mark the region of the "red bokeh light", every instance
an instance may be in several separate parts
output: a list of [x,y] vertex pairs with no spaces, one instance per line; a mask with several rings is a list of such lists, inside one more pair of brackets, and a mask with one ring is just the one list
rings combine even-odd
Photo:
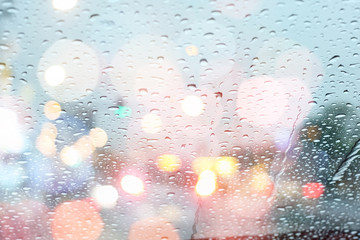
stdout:
[[307,184],[303,186],[303,195],[308,198],[319,198],[324,192],[324,188],[323,184],[316,182],[310,182],[312,183],[307,183]]

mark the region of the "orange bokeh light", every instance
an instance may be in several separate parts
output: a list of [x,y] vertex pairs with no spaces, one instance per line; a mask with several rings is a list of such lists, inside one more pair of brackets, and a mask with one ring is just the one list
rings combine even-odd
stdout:
[[93,206],[88,201],[82,200],[77,200],[75,201],[65,202],[59,205],[55,210],[54,219],[52,223],[52,233],[55,240],[81,240],[79,239],[96,240],[100,236],[103,229],[104,225],[103,221],[100,215]]
[[216,159],[215,168],[216,172],[221,176],[229,176],[233,175],[236,171],[237,169],[237,165],[236,167],[237,162],[236,158],[232,157],[227,157],[223,156]]
[[274,185],[269,176],[266,172],[262,172],[254,175],[252,177],[251,187],[252,193],[261,196],[269,196],[272,194],[274,187]]
[[44,113],[46,117],[50,120],[54,120],[58,118],[60,116],[61,112],[61,107],[59,103],[55,101],[49,101],[45,104],[44,109]]
[[197,46],[193,45],[188,45],[190,46],[187,46],[185,50],[186,50],[186,53],[190,56],[197,56],[199,54],[199,50]]
[[251,176],[250,180],[251,188],[251,193],[255,195],[256,196],[271,196],[273,192],[274,188],[274,184],[269,175],[266,166],[263,164],[259,164],[251,168]]
[[181,160],[178,156],[171,154],[165,154],[158,157],[157,161],[157,165],[160,171],[173,172],[179,170],[181,166]]

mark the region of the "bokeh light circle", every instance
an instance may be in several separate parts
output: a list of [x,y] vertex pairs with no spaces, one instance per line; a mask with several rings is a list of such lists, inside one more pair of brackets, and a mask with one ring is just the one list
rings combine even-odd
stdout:
[[55,101],[49,101],[45,104],[44,109],[44,113],[46,117],[50,120],[54,120],[58,118],[60,116],[61,112],[61,107],[59,103]]
[[63,39],[54,43],[51,47],[47,49],[40,60],[38,67],[38,77],[42,87],[53,98],[61,102],[67,102],[81,99],[93,91],[97,84],[99,76],[99,62],[96,52],[84,43],[78,40],[73,40]]
[[119,196],[118,192],[114,186],[110,185],[96,185],[92,190],[91,194],[97,204],[103,208],[113,208],[116,204],[119,197]]
[[45,70],[45,74],[44,77],[47,84],[51,86],[57,86],[61,84],[65,79],[66,75],[65,71],[63,67],[59,65],[55,65],[51,66]]
[[52,0],[53,7],[58,10],[65,11],[69,10],[75,7],[77,3],[78,0]]
[[192,161],[192,168],[194,172],[198,175],[199,175],[203,172],[207,170],[213,170],[216,162],[216,158],[214,157],[199,157]]
[[258,196],[270,196],[273,192],[274,188],[274,184],[270,178],[270,177],[267,172],[263,171],[265,172],[259,172],[252,175],[251,188],[252,193]]
[[139,178],[135,176],[131,175],[127,175],[123,177],[120,182],[122,190],[131,195],[137,196],[141,195],[144,191],[144,185],[143,181]]
[[325,188],[323,184],[316,182],[312,182],[304,185],[302,190],[303,194],[305,197],[314,199],[318,198],[323,195],[324,191]]
[[203,102],[200,97],[194,96],[186,96],[181,105],[184,112],[186,114],[190,116],[197,116],[201,114],[204,110],[205,107]]
[[143,131],[147,133],[154,134],[159,132],[162,128],[162,122],[161,117],[155,114],[151,113],[150,114],[146,114],[141,120],[141,126]]
[[201,196],[206,197],[204,196],[209,196],[215,192],[216,188],[216,174],[213,172],[209,170],[204,170],[206,171],[201,172],[199,176],[198,181],[195,187],[196,193]]
[[20,153],[24,151],[26,147],[26,135],[27,131],[31,125],[32,121],[32,114],[28,110],[29,108],[25,105],[23,99],[18,99],[8,96],[1,96],[0,99],[0,152],[11,153]]
[[269,77],[262,77],[260,78],[251,79],[247,81],[242,83],[239,88],[238,97],[238,107],[237,111],[240,118],[245,119],[251,124],[259,126],[266,127],[275,123],[280,119],[282,115],[286,110],[288,103],[288,98],[286,94],[285,90],[279,82]]
[[280,38],[272,38],[262,42],[265,43],[256,54],[256,62],[253,62],[252,68],[254,75],[258,76],[265,75],[270,75],[279,78],[296,78],[304,82],[307,88],[314,89],[318,88],[323,80],[324,70],[322,66],[322,63],[315,53],[312,52],[298,43],[290,39]]
[[179,170],[181,166],[181,160],[177,155],[169,154],[163,154],[157,158],[157,166],[159,170],[167,172],[173,172]]
[[79,151],[73,146],[66,146],[61,150],[60,155],[61,161],[65,164],[71,167],[75,167],[78,166],[83,160],[80,151]]
[[95,128],[91,129],[89,134],[90,140],[93,146],[96,147],[103,147],[106,143],[108,139],[107,133],[102,129],[100,128]]
[[237,162],[236,158],[232,157],[228,157],[222,156],[224,157],[220,157],[216,158],[215,167],[216,172],[221,176],[230,176],[234,174],[236,172],[237,168]]
[[47,123],[42,126],[41,134],[37,137],[36,142],[36,148],[45,156],[49,157],[54,156],[57,150],[56,147],[55,141],[57,134],[57,129],[55,125],[51,123]]
[[296,78],[283,78],[277,79],[267,76],[263,76],[259,77],[253,78],[242,83],[239,87],[237,103],[237,113],[240,119],[245,121],[254,126],[265,128],[278,125],[289,127],[293,126],[295,124],[299,124],[310,111],[311,107],[312,96],[307,86],[301,81]]
[[55,210],[54,217],[52,224],[52,231],[54,239],[57,240],[79,239],[94,240],[98,239],[101,234],[103,230],[104,224],[102,219],[100,215],[96,210],[94,206],[90,202],[83,200],[77,200],[75,201],[65,202],[57,206]]
[[188,46],[187,46],[185,50],[186,52],[189,56],[197,56],[199,53],[199,49],[194,45],[190,45]]

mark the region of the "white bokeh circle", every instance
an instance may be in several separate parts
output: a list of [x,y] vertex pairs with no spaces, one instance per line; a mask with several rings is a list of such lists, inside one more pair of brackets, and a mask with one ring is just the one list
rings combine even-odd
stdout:
[[[100,70],[98,58],[96,52],[84,43],[78,40],[72,40],[64,39],[56,42],[49,48],[46,51],[41,58],[38,67],[38,77],[42,87],[49,95],[60,102],[67,102],[81,99],[93,91],[97,84]],[[61,79],[57,76],[56,72],[64,74],[65,78]],[[51,70],[56,70],[55,73],[49,72]],[[48,79],[52,77],[55,79]]]

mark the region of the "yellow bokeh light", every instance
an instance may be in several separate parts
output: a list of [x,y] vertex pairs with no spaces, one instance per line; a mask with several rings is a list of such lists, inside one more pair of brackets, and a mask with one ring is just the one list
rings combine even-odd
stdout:
[[69,10],[75,7],[77,3],[77,0],[53,0],[52,3],[53,3],[53,7],[58,10],[64,11]]
[[236,158],[232,157],[220,157],[216,159],[215,168],[216,172],[221,176],[228,176],[233,175],[236,171],[237,167],[236,165],[237,163]]
[[160,131],[162,127],[162,123],[161,118],[157,115],[151,113],[144,116],[141,121],[141,125],[142,129],[144,132],[153,134],[158,132]]
[[183,101],[181,105],[182,109],[184,113],[190,116],[197,116],[203,113],[204,109],[205,109],[203,101],[199,97],[195,96],[187,96]]
[[257,194],[257,195],[268,196],[272,194],[273,190],[273,183],[269,175],[266,170],[265,165],[261,164],[254,166],[251,170],[251,192]]
[[160,171],[173,172],[179,170],[181,166],[181,160],[178,156],[170,154],[165,154],[158,157],[157,161],[157,165]]
[[66,75],[66,73],[63,67],[59,65],[53,65],[46,69],[44,78],[47,84],[51,86],[57,86],[64,82]]
[[199,52],[198,48],[194,45],[189,45],[191,46],[187,46],[185,50],[186,50],[186,53],[190,56],[197,56]]
[[0,63],[0,90],[5,92],[9,92],[11,89],[11,87],[12,85],[10,80],[11,72],[10,68],[5,64],[4,63]]
[[121,180],[120,185],[121,183],[121,188],[127,193],[137,196],[142,194],[144,191],[144,185],[141,179],[135,176],[131,175],[125,175]]
[[256,165],[252,167],[251,168],[251,172],[254,176],[255,175],[259,173],[267,172],[268,167],[263,163],[261,163]]
[[82,160],[81,154],[75,147],[71,146],[66,146],[61,150],[60,155],[61,161],[65,164],[71,167],[76,167],[80,162],[81,164]]
[[46,134],[43,133],[39,135],[36,140],[36,148],[45,156],[50,157],[55,155],[56,154],[56,150],[55,139],[50,136]]
[[192,169],[193,169],[195,173],[199,175],[202,172],[206,170],[212,170],[214,169],[214,165],[216,160],[216,158],[212,157],[197,157],[192,163]]
[[84,136],[77,140],[76,142],[73,146],[80,154],[82,159],[85,159],[89,157],[94,151],[95,150],[90,138],[91,137],[86,136]]
[[98,56],[94,50],[84,43],[82,41],[70,39],[62,39],[57,41],[53,44],[45,51],[40,60],[37,69],[37,75],[40,83],[45,92],[55,100],[59,102],[64,102],[77,101],[91,93],[97,85],[99,73],[99,63]]
[[49,122],[47,123],[45,123],[42,127],[41,133],[42,135],[46,135],[50,137],[51,137],[54,141],[57,135],[57,129],[55,125]]
[[11,71],[9,67],[4,63],[0,63],[0,81],[2,81],[10,77],[11,73]]
[[216,177],[215,173],[209,170],[204,170],[199,176],[199,178],[195,188],[197,194],[201,196],[209,196],[214,193],[214,192],[216,189]]
[[45,104],[44,109],[44,113],[46,117],[50,120],[54,120],[58,118],[60,116],[61,112],[61,107],[59,103],[55,101],[49,101]]
[[103,147],[106,143],[108,139],[107,133],[102,129],[100,128],[92,128],[89,135],[92,145],[95,147]]
[[252,185],[251,183],[252,189],[254,189],[256,191],[261,191],[265,190],[268,185],[269,185],[269,181],[270,181],[269,177],[267,173],[263,172],[264,173],[258,173],[260,174],[253,175],[252,180]]

